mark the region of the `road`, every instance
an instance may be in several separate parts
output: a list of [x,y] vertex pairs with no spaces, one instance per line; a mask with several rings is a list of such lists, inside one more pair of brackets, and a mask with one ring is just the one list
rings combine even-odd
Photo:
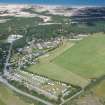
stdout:
[[34,100],[40,101],[41,102],[47,105],[54,105],[51,103],[46,101],[34,96],[20,90],[8,83],[7,80],[6,80],[1,77],[0,78],[0,82],[1,82],[7,86],[14,91],[20,94],[28,97]]
[[75,94],[71,97],[66,100],[59,105],[64,105],[66,103],[70,101],[81,94],[82,92],[83,94],[84,90],[83,88],[82,90]]
[[[2,76],[0,76],[0,82],[1,82],[7,86],[12,90],[20,94],[25,96],[34,100],[36,100],[43,103],[47,105],[53,105],[53,104],[49,102],[35,96],[29,94],[25,92],[24,92],[10,84],[8,82],[6,79],[2,78]],[[11,56],[12,46],[13,48],[13,41],[10,45],[10,46],[6,60],[6,62],[4,66],[4,75],[6,75],[8,73],[7,68],[8,63],[9,65],[9,60]]]
[[[42,99],[32,95],[22,91],[22,90],[19,89],[9,83],[8,82],[6,79],[2,78],[2,76],[0,76],[0,82],[1,82],[7,86],[12,90],[22,95],[32,99],[35,100],[36,100],[45,104],[46,105],[55,105],[50,102],[46,101]],[[13,41],[10,45],[10,46],[8,54],[4,68],[4,75],[5,75],[8,73],[7,68],[8,63],[9,65],[9,60],[11,56],[12,46],[13,48]],[[62,102],[60,105],[62,105],[71,100],[82,93],[83,92],[85,91],[83,90],[81,90],[81,91],[74,95],[68,99]]]
[[10,42],[10,46],[6,60],[6,62],[4,66],[4,72],[3,70],[4,74],[7,73],[7,65],[9,64],[9,60],[10,58],[13,45],[13,41],[11,44]]

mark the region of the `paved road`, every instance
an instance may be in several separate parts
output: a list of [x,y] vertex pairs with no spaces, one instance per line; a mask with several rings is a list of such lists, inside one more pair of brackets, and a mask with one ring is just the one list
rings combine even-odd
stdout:
[[20,94],[28,97],[34,100],[40,101],[41,102],[47,105],[54,105],[51,103],[46,101],[34,96],[20,90],[8,83],[7,80],[6,80],[1,77],[0,78],[0,82],[1,82],[7,86],[14,91]]
[[[41,102],[47,105],[53,105],[53,104],[40,98],[34,96],[22,91],[19,89],[8,83],[7,80],[3,79],[5,78],[0,77],[0,82],[1,82],[7,86],[14,91],[20,94],[28,97],[34,100],[40,101]],[[4,75],[6,75],[8,73],[7,68],[8,63],[9,65],[9,60],[11,56],[12,46],[13,48],[13,41],[10,45],[9,52],[8,50],[8,55],[6,59],[6,62],[4,66]]]
[[8,72],[7,71],[7,68],[6,68],[9,62],[9,60],[10,58],[13,45],[13,41],[10,45],[10,46],[6,60],[6,62],[4,66],[4,73]]

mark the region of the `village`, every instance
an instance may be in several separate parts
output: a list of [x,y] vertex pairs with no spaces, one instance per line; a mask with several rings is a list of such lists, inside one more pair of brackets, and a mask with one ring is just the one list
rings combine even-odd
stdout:
[[55,81],[45,77],[40,76],[36,74],[29,73],[25,71],[15,71],[10,73],[9,72],[6,76],[5,74],[7,80],[11,81],[15,81],[19,83],[20,84],[24,85],[26,87],[31,91],[32,90],[38,93],[38,94],[42,94],[47,97],[47,98],[52,99],[56,101],[58,100],[60,94],[62,97],[62,98],[68,95],[74,90],[76,89],[74,88],[70,85],[68,85],[64,83],[58,82],[60,81]]
[[91,2],[91,3],[85,2],[87,3],[78,2],[73,4],[75,1],[70,1],[70,0],[62,2],[64,0],[49,0],[49,4],[47,0],[44,4],[44,0],[40,1],[41,0],[24,0],[28,2],[26,2],[19,0],[15,2],[17,0],[0,0],[0,105],[104,105],[105,103],[105,64],[104,60],[105,52],[105,11],[104,2],[100,3],[96,0],[95,3]]
[[[16,85],[20,84],[27,88],[30,91],[34,91],[39,94],[41,94],[45,96],[49,99],[53,100],[58,101],[60,100],[61,102],[65,100],[65,97],[70,98],[68,97],[73,95],[72,94],[77,92],[77,88],[71,85],[72,84],[65,83],[61,81],[57,81],[41,75],[35,74],[32,73],[27,71],[27,68],[32,65],[34,65],[40,62],[38,58],[40,56],[45,55],[50,51],[55,49],[63,44],[63,37],[59,38],[57,38],[46,41],[35,41],[35,39],[27,43],[27,45],[22,48],[17,48],[15,53],[12,48],[11,57],[6,68],[7,70],[3,77],[11,83],[12,85]],[[19,39],[23,37],[20,35],[10,35],[7,41],[10,43],[14,43],[14,41]],[[15,80],[16,83],[14,84],[12,84]]]
[[[26,67],[30,65],[37,64],[39,62],[38,57],[45,54],[50,51],[57,48],[58,47],[63,43],[62,40],[62,38],[55,38],[55,39],[48,41],[40,41],[40,40],[36,42],[34,38],[32,41],[28,42],[26,46],[23,48],[17,48],[15,52],[13,51],[12,50],[12,55],[10,61],[11,68],[15,69],[19,68],[17,69],[23,69],[28,68]],[[17,40],[19,38],[21,38],[19,35],[18,38],[16,37],[17,39],[14,39],[12,35],[11,39],[9,36],[8,41],[8,42],[12,43],[10,42]]]

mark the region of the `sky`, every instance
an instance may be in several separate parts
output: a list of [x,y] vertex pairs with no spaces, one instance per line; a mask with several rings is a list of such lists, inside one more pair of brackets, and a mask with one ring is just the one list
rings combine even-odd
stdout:
[[29,3],[42,4],[59,4],[72,5],[105,5],[105,0],[0,0],[0,3]]

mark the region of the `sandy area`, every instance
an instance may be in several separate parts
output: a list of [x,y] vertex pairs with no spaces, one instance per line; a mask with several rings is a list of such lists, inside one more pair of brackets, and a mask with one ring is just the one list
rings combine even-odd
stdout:
[[[25,12],[21,10],[30,8],[30,5],[23,5],[15,4],[9,5],[11,4],[7,5],[0,5],[0,15],[1,17],[5,16],[9,16],[22,17],[29,17],[27,18],[32,17],[38,17],[42,19],[43,19],[44,22],[47,22],[51,20],[51,17],[49,16],[41,15],[33,13]],[[38,8],[39,8],[39,7],[38,6]],[[8,12],[5,12],[6,11]]]
[[[19,4],[11,4],[5,5],[7,4],[3,5],[5,4],[0,4],[0,15],[1,17],[6,16],[22,17],[30,18],[33,17],[38,17],[44,20],[42,21],[45,22],[50,22],[52,20],[50,15],[49,17],[48,14],[57,15],[63,16],[67,16],[69,17],[74,15],[78,13],[77,11],[81,9],[83,9],[87,6],[73,6],[69,7],[58,5],[28,5],[24,4],[26,5],[21,4],[23,5]],[[22,10],[25,9],[30,9],[30,8],[34,10],[36,13],[32,13],[24,11]],[[46,12],[43,14],[41,14],[41,12]]]
[[39,13],[47,11],[48,13],[47,14],[59,15],[66,16],[72,16],[73,13],[79,9],[80,9],[80,7],[76,8],[74,8],[71,10],[67,10],[67,7],[62,6],[58,5],[37,5],[33,6],[33,7],[36,12],[41,12]]

